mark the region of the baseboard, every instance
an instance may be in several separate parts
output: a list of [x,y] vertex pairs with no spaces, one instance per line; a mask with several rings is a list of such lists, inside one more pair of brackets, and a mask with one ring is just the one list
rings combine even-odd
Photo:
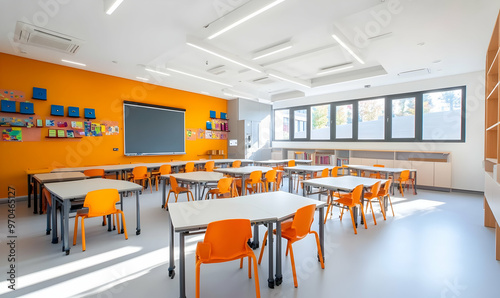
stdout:
[[[25,196],[21,196],[17,197],[17,195],[15,198],[16,202],[25,201],[27,201],[28,197],[26,194]],[[0,200],[0,204],[7,204],[8,202],[8,198],[1,198]]]

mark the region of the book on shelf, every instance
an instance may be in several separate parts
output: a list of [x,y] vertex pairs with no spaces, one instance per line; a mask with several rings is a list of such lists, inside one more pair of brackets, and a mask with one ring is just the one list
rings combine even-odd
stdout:
[[338,158],[337,161],[337,166],[339,166],[348,165],[349,163],[349,159],[347,158]]

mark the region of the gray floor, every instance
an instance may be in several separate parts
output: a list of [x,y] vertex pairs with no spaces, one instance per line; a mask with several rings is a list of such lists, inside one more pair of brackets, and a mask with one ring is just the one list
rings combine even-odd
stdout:
[[[299,287],[294,289],[289,258],[283,256],[283,284],[275,289],[267,289],[267,254],[259,268],[261,297],[500,297],[500,262],[495,260],[494,230],[483,227],[482,196],[460,193],[433,192],[421,190],[417,196],[408,195],[403,199],[398,193],[393,199],[396,216],[389,215],[386,222],[376,208],[378,225],[374,227],[372,219],[368,218],[368,229],[358,228],[358,235],[354,235],[349,215],[340,223],[338,210],[334,210],[334,218],[328,220],[325,229],[325,270],[321,269],[316,257],[314,236],[310,236],[294,245]],[[8,265],[7,228],[7,204],[0,204],[1,217],[4,222],[0,231],[0,262],[3,274],[0,283],[0,296],[8,297],[179,297],[178,278],[168,279],[168,212],[160,208],[160,191],[141,195],[142,234],[136,237],[134,198],[124,198],[129,239],[103,228],[100,219],[86,220],[87,251],[81,252],[81,238],[68,256],[62,254],[60,244],[51,244],[50,236],[45,235],[45,216],[33,215],[26,201],[17,203],[15,214],[17,242],[16,250],[16,291],[8,290],[5,271]],[[254,280],[247,277],[246,266],[240,271],[238,262],[201,265],[201,297],[255,297]],[[193,298],[195,293],[194,264],[194,253],[196,242],[202,239],[203,235],[187,238],[187,296]],[[312,226],[317,230],[317,220]],[[74,221],[70,221],[71,232]],[[265,230],[261,227],[261,238]]]

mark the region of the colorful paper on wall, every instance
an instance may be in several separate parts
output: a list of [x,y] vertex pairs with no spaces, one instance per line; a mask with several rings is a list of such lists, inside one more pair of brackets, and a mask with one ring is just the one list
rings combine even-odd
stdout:
[[74,135],[74,131],[72,130],[67,130],[66,133],[68,138],[72,138],[76,137]]
[[24,101],[25,99],[25,93],[22,91],[14,90],[0,89],[0,99],[5,99],[19,101]]
[[57,137],[62,138],[64,138],[66,136],[65,131],[66,130],[57,130]]
[[187,129],[186,132],[187,140],[196,140],[197,138],[197,137],[195,129]]
[[30,128],[34,126],[34,118],[32,117],[25,118],[7,117],[0,117],[0,126],[11,126],[22,127],[26,127]]
[[228,138],[227,133],[221,133],[221,135],[220,139],[225,140],[229,139]]
[[92,135],[91,130],[92,123],[89,121],[85,121],[84,124],[84,128],[85,136],[90,136]]
[[46,119],[46,126],[49,127],[55,126],[55,120],[52,120]]
[[205,135],[205,131],[202,129],[198,129],[198,138],[200,139],[204,139]]
[[43,120],[41,119],[37,119],[36,122],[36,126],[39,127],[43,127]]
[[7,128],[2,130],[2,137],[3,141],[15,141],[22,142],[22,129],[20,128]]
[[212,139],[212,132],[213,131],[207,130],[205,132],[205,138],[208,139]]
[[49,137],[57,137],[57,134],[55,129],[49,129]]
[[68,126],[67,122],[65,122],[61,121],[57,123],[57,127],[67,127]]

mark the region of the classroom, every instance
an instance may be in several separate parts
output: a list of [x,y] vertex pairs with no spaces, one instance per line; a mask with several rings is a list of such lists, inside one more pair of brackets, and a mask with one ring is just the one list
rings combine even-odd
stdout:
[[304,297],[498,297],[500,293],[500,189],[499,159],[500,155],[500,1],[404,0],[232,0],[156,1],[100,0],[85,1],[51,0],[27,1],[3,0],[0,4],[0,215],[0,266],[3,270],[0,288],[0,297]]

